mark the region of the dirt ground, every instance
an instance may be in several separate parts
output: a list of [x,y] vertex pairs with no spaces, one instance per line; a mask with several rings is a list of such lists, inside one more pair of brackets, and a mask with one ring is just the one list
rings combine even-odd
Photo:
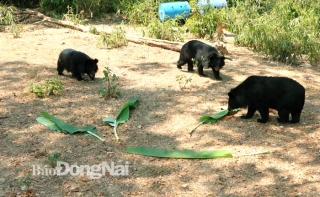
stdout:
[[[185,65],[182,70],[177,69],[175,63],[179,57],[179,53],[159,48],[136,44],[129,42],[128,46],[116,49],[101,49],[96,46],[98,36],[64,28],[50,28],[42,26],[25,25],[21,37],[15,39],[9,32],[0,32],[0,172],[0,196],[132,196],[197,196],[201,197],[218,196],[320,196],[320,145],[319,110],[320,72],[319,67],[294,67],[271,61],[245,48],[235,46],[231,43],[226,44],[233,62],[228,60],[221,72],[222,81],[215,81],[211,70],[204,70],[208,77],[201,77],[196,73],[188,73]],[[263,124],[257,123],[258,113],[250,120],[242,120],[239,116],[247,111],[245,109],[233,116],[212,124],[201,125],[190,138],[188,131],[198,124],[200,116],[213,114],[219,111],[220,106],[226,106],[228,98],[227,93],[250,75],[285,76],[295,79],[306,88],[306,102],[299,124],[280,124],[276,122],[277,112],[270,112],[270,122]],[[64,48],[72,48],[86,53],[91,57],[99,59],[99,69],[94,82],[76,80],[68,73],[60,78],[64,84],[62,94],[41,99],[29,92],[29,86],[33,83],[42,83],[55,76],[58,55]],[[46,156],[55,151],[61,153],[59,160],[72,165],[98,165],[104,162],[128,166],[128,176],[115,176],[106,172],[100,179],[92,179],[88,176],[72,175],[57,176],[34,173],[35,166],[48,169],[52,168]],[[270,151],[270,154],[219,159],[171,159],[150,157],[124,153],[126,146],[141,146],[171,149],[213,150],[228,149],[235,155],[248,154],[261,151]],[[77,126],[93,125],[98,128],[97,134],[106,139],[105,144],[91,136],[63,134],[49,129],[35,121],[42,111],[46,111],[61,119]],[[119,126],[118,131],[121,143],[116,142],[112,127],[102,124],[102,118],[116,115],[119,109],[131,97],[139,97],[139,106],[130,112],[130,120]],[[104,85],[99,82],[105,67],[110,67],[119,78],[118,87],[122,94],[122,98],[105,100],[98,97],[98,92]],[[30,173],[31,184],[29,190],[22,191],[20,179]],[[192,79],[182,90],[176,78],[180,74]]]

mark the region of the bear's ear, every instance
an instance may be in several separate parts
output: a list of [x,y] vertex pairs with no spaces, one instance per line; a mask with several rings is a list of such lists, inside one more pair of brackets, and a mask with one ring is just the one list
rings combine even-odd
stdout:
[[98,59],[94,59],[94,61],[97,65],[98,62]]

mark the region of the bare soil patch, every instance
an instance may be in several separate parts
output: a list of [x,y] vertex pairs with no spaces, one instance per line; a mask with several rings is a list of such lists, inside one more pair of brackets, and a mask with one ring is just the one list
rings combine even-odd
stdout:
[[[21,190],[17,180],[29,172],[31,176],[30,196],[187,196],[320,196],[320,158],[319,97],[320,85],[319,68],[294,67],[271,61],[245,48],[234,46],[228,42],[227,47],[234,61],[227,61],[221,72],[222,81],[215,81],[211,70],[204,70],[208,77],[201,77],[196,73],[189,73],[186,66],[181,70],[177,69],[175,63],[180,56],[177,52],[131,43],[128,46],[116,49],[100,49],[96,47],[98,36],[63,28],[55,29],[38,26],[26,25],[20,39],[14,39],[10,33],[0,32],[0,76],[0,196],[22,196],[27,194]],[[280,124],[276,122],[277,112],[270,112],[271,121],[266,124],[257,123],[258,113],[250,120],[243,120],[238,117],[247,110],[213,124],[200,126],[190,138],[188,131],[198,124],[198,119],[204,115],[209,115],[219,111],[219,106],[227,105],[228,91],[239,84],[250,75],[287,76],[296,80],[306,88],[306,102],[299,124]],[[79,82],[68,73],[60,79],[64,82],[63,94],[41,99],[29,92],[29,86],[33,83],[42,83],[55,76],[58,56],[64,48],[73,48],[86,53],[91,57],[99,59],[99,69],[94,82],[86,81]],[[83,165],[95,165],[104,162],[120,164],[130,163],[128,176],[112,176],[106,172],[100,179],[91,179],[87,176],[46,176],[33,174],[33,165],[50,168],[47,154],[57,151],[62,154],[61,160],[70,164]],[[227,159],[190,160],[186,159],[164,159],[128,154],[123,151],[126,146],[140,146],[173,149],[213,150],[225,148],[237,155],[269,150],[271,154]],[[46,111],[76,126],[95,125],[98,129],[97,133],[107,141],[103,144],[94,137],[79,135],[67,135],[53,131],[39,124],[36,120],[41,111]],[[102,118],[115,115],[129,97],[139,97],[139,105],[131,114],[129,121],[117,128],[121,143],[116,142],[112,128],[102,124]],[[118,99],[105,100],[98,97],[98,92],[104,85],[98,82],[103,76],[104,67],[110,67],[119,78],[118,87],[123,96]],[[182,91],[176,79],[177,75],[192,76],[192,82]]]

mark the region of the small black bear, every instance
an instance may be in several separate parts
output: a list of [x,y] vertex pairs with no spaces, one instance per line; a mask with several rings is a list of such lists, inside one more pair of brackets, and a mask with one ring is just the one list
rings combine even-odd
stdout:
[[183,45],[180,52],[180,57],[177,63],[177,67],[181,70],[181,66],[187,63],[188,65],[188,71],[193,71],[193,65],[196,64],[198,68],[198,74],[201,76],[206,76],[203,72],[203,67],[208,68],[212,68],[213,73],[216,80],[222,80],[219,74],[219,70],[225,65],[225,57],[218,52],[218,50],[211,46],[200,41],[196,40],[191,40]]
[[246,115],[241,116],[241,118],[247,119],[251,118],[254,114],[257,109],[262,117],[256,121],[262,123],[266,123],[269,118],[269,108],[277,110],[279,115],[278,122],[283,122],[281,123],[289,122],[289,115],[290,113],[292,118],[291,123],[298,123],[300,120],[300,116],[304,105],[305,99],[305,88],[300,84],[294,80],[286,77],[277,77],[255,76],[250,76],[244,81],[239,85],[228,93],[229,98],[228,105],[228,109],[231,110],[239,108],[249,107]]
[[96,73],[98,69],[98,64],[97,66],[98,60],[96,59],[92,59],[87,55],[84,53],[77,51],[73,49],[65,49],[60,53],[59,58],[57,64],[57,70],[59,75],[63,75],[63,70],[65,69],[69,72],[71,72],[73,77],[76,77],[78,81],[84,80],[82,76],[85,73],[89,76],[91,80],[94,80],[95,76],[95,72]]

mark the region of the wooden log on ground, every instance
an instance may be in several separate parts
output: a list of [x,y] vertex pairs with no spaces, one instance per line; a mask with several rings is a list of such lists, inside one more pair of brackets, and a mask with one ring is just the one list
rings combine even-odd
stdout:
[[[180,42],[173,42],[165,40],[149,38],[141,37],[136,36],[128,34],[125,34],[127,40],[134,43],[141,44],[145,44],[149,46],[158,47],[165,49],[174,51],[179,52],[181,48],[184,43]],[[39,12],[28,9],[26,10],[15,13],[18,14],[27,14],[36,16],[42,19],[42,20],[35,23],[33,24],[40,24],[45,22],[49,22],[55,24],[65,27],[73,29],[84,32],[88,32],[90,31],[90,27],[84,25],[76,24],[70,21],[60,20],[53,18],[47,16]],[[112,30],[106,30],[103,28],[96,27],[97,31],[97,33],[103,32],[109,35],[111,34]]]

